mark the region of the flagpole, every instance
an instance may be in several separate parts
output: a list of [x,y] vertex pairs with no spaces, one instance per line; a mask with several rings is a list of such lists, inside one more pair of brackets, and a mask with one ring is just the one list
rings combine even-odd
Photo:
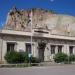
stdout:
[[32,53],[32,18],[33,14],[32,13],[32,8],[31,10],[31,18],[30,16],[31,20],[31,55]]
[[[70,30],[69,30],[69,24],[67,25],[67,33],[68,33],[68,38],[70,34]],[[68,64],[70,64],[70,58],[69,58],[70,54],[68,53]],[[68,52],[70,52],[68,51]]]
[[31,63],[32,52],[32,8],[29,15],[30,23],[30,30],[31,34],[30,37],[31,43],[30,41],[31,45],[31,49],[28,56],[29,56],[29,61],[30,65]]

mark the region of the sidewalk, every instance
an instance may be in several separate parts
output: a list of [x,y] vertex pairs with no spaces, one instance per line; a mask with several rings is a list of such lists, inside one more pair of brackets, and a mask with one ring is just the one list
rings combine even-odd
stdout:
[[46,66],[44,67],[49,66],[62,66],[66,65],[64,66],[71,65],[75,65],[75,63],[71,64],[58,63],[52,62],[42,62],[40,63],[30,63],[32,64],[28,63],[18,64],[0,64],[0,68],[18,68],[31,67],[35,67],[33,66],[38,67],[43,67]]

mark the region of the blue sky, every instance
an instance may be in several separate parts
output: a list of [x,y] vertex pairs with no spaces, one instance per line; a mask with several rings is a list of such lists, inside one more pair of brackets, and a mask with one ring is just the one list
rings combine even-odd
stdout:
[[65,14],[75,16],[75,0],[0,0],[0,26],[1,28],[3,23],[4,24],[6,20],[7,14],[12,7],[15,6],[19,9],[23,9],[34,8],[41,8],[50,10],[54,10],[56,13],[61,14]]

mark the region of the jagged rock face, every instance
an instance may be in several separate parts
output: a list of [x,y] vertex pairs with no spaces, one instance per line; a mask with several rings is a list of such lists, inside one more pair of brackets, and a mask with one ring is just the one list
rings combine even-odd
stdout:
[[[14,9],[9,12],[7,18],[6,24],[4,28],[7,29],[20,30],[27,31],[25,30],[30,30],[31,22],[31,10],[18,10],[14,8]],[[33,28],[36,28],[41,27],[46,28],[47,25],[43,23],[45,23],[45,20],[47,20],[49,16],[50,18],[52,14],[53,15],[51,12],[45,10],[39,9],[32,9],[32,20]]]
[[3,28],[6,29],[17,30],[26,31],[30,31],[31,23],[31,16],[32,18],[32,27],[35,28],[41,28],[50,30],[52,34],[67,35],[69,34],[70,35],[74,36],[75,34],[75,17],[66,15],[59,15],[55,14],[50,11],[48,11],[40,9],[32,9],[32,17],[31,14],[31,10],[18,10],[15,8],[11,10],[8,14],[5,27]]

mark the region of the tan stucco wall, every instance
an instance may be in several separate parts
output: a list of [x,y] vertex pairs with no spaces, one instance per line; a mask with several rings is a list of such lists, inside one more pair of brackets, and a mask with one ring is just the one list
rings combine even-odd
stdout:
[[[2,40],[0,36],[0,59],[1,59],[1,49],[2,49],[2,59],[4,61],[4,57],[7,51],[7,47],[6,44],[7,42],[14,42],[15,43],[15,50],[18,51],[22,49],[24,51],[26,50],[25,43],[30,43],[31,40],[30,39],[29,37],[24,37],[24,36],[16,36],[16,35],[14,36],[14,35],[5,35],[3,36],[3,41]],[[50,45],[56,45],[56,48],[55,48],[55,53],[58,53],[58,48],[57,48],[57,45],[62,45],[63,47],[62,47],[62,52],[63,52],[67,54],[69,53],[69,46],[74,46],[74,49],[73,52],[75,53],[75,41],[69,41],[69,40],[57,40],[57,39],[47,39],[47,38],[45,39],[42,39],[47,41],[46,47],[44,52],[44,59],[45,61],[49,61],[52,60],[53,57],[53,54],[51,55],[51,52],[50,52],[51,48],[50,48]],[[38,54],[38,42],[40,38],[33,38],[33,45],[32,45],[32,48],[33,50],[32,51],[32,55],[36,57],[39,57],[38,55],[40,54]],[[2,43],[2,42],[4,42]]]

